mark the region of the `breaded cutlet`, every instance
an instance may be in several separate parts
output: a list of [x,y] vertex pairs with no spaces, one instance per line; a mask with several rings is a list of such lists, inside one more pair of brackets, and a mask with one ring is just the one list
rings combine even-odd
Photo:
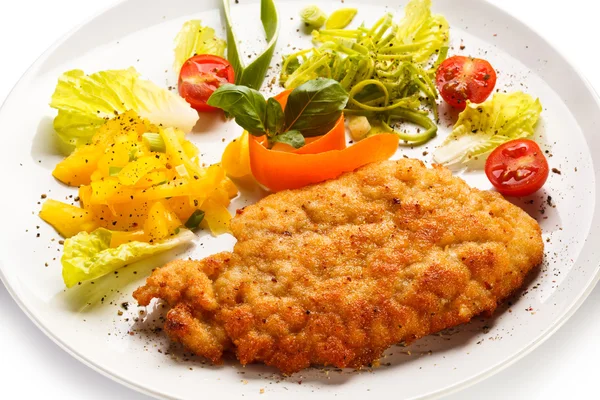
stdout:
[[418,160],[402,159],[372,164],[333,180],[300,189],[273,194],[239,211],[232,221],[231,228],[237,242],[232,252],[220,253],[199,261],[174,261],[155,271],[134,295],[141,305],[148,305],[153,298],[164,299],[172,309],[168,312],[165,330],[169,336],[197,354],[219,364],[225,352],[234,352],[242,364],[258,362],[273,366],[288,374],[313,365],[329,365],[355,368],[374,363],[390,345],[401,342],[409,343],[427,335],[461,324],[482,313],[492,313],[500,302],[521,286],[527,274],[543,260],[543,244],[540,227],[534,219],[496,193],[474,189],[442,167],[427,168]]

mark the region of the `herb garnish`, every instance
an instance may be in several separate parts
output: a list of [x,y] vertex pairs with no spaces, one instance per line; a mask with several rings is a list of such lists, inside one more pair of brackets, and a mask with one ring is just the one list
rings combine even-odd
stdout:
[[267,135],[270,145],[279,142],[288,144],[296,148],[302,147],[305,143],[305,138],[323,135],[332,129],[339,119],[348,101],[348,94],[345,90],[337,81],[329,79],[315,79],[307,82],[294,89],[289,96],[285,110],[281,106],[276,100],[271,98],[267,100],[256,90],[243,86],[226,84],[218,88],[209,99],[207,104],[222,109],[235,118],[236,123],[253,135],[258,136]]

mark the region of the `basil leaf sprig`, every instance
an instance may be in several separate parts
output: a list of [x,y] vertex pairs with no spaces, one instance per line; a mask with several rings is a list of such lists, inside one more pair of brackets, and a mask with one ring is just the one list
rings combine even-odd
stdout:
[[265,117],[266,123],[266,133],[278,133],[284,132],[285,124],[285,115],[281,105],[278,101],[273,98],[269,98],[266,103],[266,113]]
[[285,111],[275,99],[266,100],[258,91],[244,86],[227,84],[218,88],[209,99],[207,105],[220,108],[235,118],[236,123],[253,135],[258,136],[267,135],[270,145],[279,142],[288,144],[296,148],[301,148],[305,143],[305,138],[323,135],[332,129],[339,119],[348,101],[348,94],[345,90],[337,81],[329,79],[317,79],[306,82],[295,89],[289,95]]
[[262,94],[256,90],[250,88],[246,86],[229,84],[226,84],[219,87],[211,96],[206,103],[212,106],[220,108],[235,118],[237,124],[241,126],[252,135],[261,136],[265,134],[266,130],[265,119],[267,104]]
[[298,130],[306,137],[318,136],[326,133],[333,128],[341,115],[348,101],[348,94],[344,88],[336,81],[331,79],[318,79],[309,81],[293,90],[288,99],[285,111],[285,130]]

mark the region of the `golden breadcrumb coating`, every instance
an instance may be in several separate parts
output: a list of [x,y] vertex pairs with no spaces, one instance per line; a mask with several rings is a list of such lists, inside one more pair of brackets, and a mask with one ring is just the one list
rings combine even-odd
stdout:
[[289,374],[313,365],[332,365],[338,367],[360,367],[376,361],[390,345],[403,341],[410,342],[429,334],[467,322],[476,315],[494,311],[499,302],[521,286],[528,272],[543,261],[543,245],[540,227],[531,217],[496,193],[474,189],[442,167],[427,168],[418,160],[403,159],[372,164],[334,180],[300,189],[273,194],[239,212],[230,225],[237,242],[232,253],[221,253],[199,261],[175,261],[156,271],[134,295],[141,305],[148,305],[152,298],[164,299],[172,308],[167,315],[166,332],[193,352],[218,363],[225,351],[234,351],[242,364],[262,362]]

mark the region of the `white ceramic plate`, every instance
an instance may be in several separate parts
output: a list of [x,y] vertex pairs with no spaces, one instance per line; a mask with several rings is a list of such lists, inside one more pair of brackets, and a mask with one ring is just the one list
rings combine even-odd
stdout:
[[[523,90],[540,98],[544,106],[543,120],[538,128],[538,139],[549,154],[550,168],[555,168],[543,192],[517,203],[539,220],[546,242],[546,259],[540,271],[529,279],[527,286],[491,319],[477,319],[469,324],[420,341],[408,348],[394,347],[388,350],[380,368],[358,370],[310,369],[284,379],[272,369],[262,366],[241,367],[235,361],[214,367],[172,345],[156,328],[161,326],[160,309],[136,307],[130,295],[151,269],[176,256],[175,252],[141,264],[132,265],[114,275],[65,291],[61,277],[59,236],[37,217],[42,194],[60,200],[72,200],[76,191],[59,185],[49,174],[60,157],[54,147],[52,126],[53,112],[47,105],[58,76],[67,69],[80,68],[88,72],[133,66],[159,85],[176,85],[176,74],[171,70],[173,38],[185,19],[198,18],[222,31],[218,0],[126,0],[86,23],[44,54],[19,82],[0,112],[3,141],[0,157],[4,195],[0,197],[0,209],[4,210],[4,224],[0,234],[0,269],[2,280],[21,307],[44,332],[71,354],[101,372],[133,388],[158,397],[178,398],[219,397],[301,398],[338,396],[353,399],[370,395],[393,394],[395,398],[437,397],[491,375],[527,353],[556,330],[581,304],[598,280],[600,224],[596,178],[600,164],[600,145],[596,129],[600,126],[600,111],[596,98],[582,77],[550,45],[518,21],[485,2],[474,0],[438,0],[433,7],[449,19],[454,53],[486,57],[499,71],[499,90]],[[200,146],[205,162],[218,162],[225,143],[239,134],[240,127],[204,116],[205,124],[189,137]],[[278,1],[283,27],[273,67],[290,48],[310,45],[297,16],[305,1]],[[257,0],[243,0],[232,8],[248,53],[262,45]],[[374,0],[344,4],[360,9],[357,20],[371,24],[386,11],[399,12],[407,1],[402,0],[386,7],[387,0]],[[180,255],[199,258],[218,251],[232,248],[233,238],[224,236],[215,239],[204,234]],[[430,162],[431,152],[448,132],[449,119],[443,123],[438,138],[424,147],[400,150],[396,157],[406,155]],[[488,190],[489,184],[482,173],[462,173],[468,183]],[[342,5],[337,1],[312,1],[328,12]],[[254,200],[249,196],[236,200],[233,209]]]

